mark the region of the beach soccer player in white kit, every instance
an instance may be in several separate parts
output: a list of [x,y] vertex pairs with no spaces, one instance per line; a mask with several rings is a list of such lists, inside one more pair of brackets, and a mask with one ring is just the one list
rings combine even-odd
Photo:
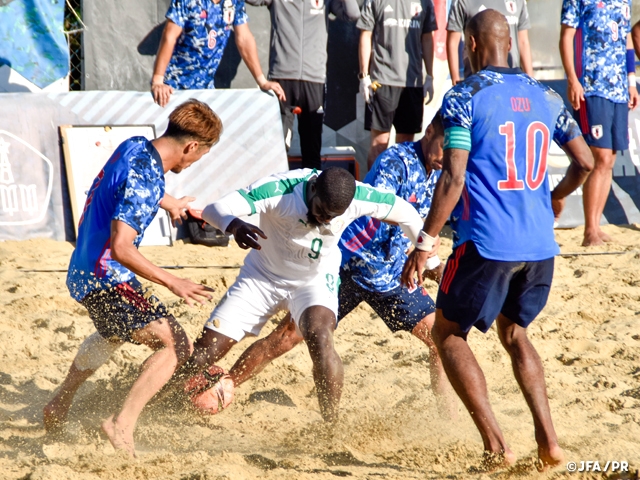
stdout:
[[[308,169],[296,170],[266,177],[245,188],[232,193],[205,208],[202,217],[212,225],[233,235],[241,248],[251,248],[237,279],[224,296],[205,324],[202,334],[195,343],[192,358],[175,374],[176,380],[191,376],[220,360],[233,346],[247,335],[258,335],[268,319],[280,310],[289,310],[301,335],[306,341],[313,364],[313,374],[318,394],[321,414],[326,421],[336,421],[343,382],[343,365],[332,343],[338,308],[339,271],[341,259],[338,243],[345,228],[356,218],[367,215],[382,220],[398,224],[414,245],[418,244],[422,222],[418,213],[409,203],[394,194],[357,182],[348,171],[340,168],[328,168],[321,173]],[[260,228],[238,218],[259,213]]]

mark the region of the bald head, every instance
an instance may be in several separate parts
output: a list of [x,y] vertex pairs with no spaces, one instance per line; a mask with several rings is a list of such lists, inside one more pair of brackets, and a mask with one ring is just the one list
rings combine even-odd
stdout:
[[474,16],[468,23],[465,29],[465,34],[467,38],[467,43],[468,53],[474,72],[479,70],[489,65],[498,66],[508,66],[507,60],[511,44],[509,25],[505,16],[493,9],[486,9]]

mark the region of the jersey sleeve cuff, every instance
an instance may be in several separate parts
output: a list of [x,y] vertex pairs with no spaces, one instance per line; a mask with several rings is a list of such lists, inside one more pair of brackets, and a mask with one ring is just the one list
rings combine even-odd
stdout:
[[471,149],[471,132],[463,127],[458,127],[456,126],[445,129],[444,144],[444,149],[460,149],[468,151],[472,150]]

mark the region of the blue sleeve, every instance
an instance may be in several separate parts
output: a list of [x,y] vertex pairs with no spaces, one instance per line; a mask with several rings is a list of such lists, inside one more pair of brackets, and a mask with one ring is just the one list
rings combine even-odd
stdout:
[[183,29],[189,17],[189,9],[187,4],[190,0],[172,0],[171,4],[165,16],[169,20],[170,20],[177,25]]
[[467,130],[471,131],[472,127],[472,114],[471,95],[464,90],[464,82],[448,91],[443,100],[442,109],[442,113],[444,129],[455,127],[461,127]]
[[569,27],[577,29],[580,23],[580,4],[581,0],[563,0],[561,15],[561,24],[567,25]]
[[564,104],[562,106],[556,122],[555,129],[553,137],[557,144],[561,146],[572,140],[578,136],[582,135],[581,131],[577,123]]
[[112,219],[122,221],[136,230],[140,235],[151,221],[157,212],[157,207],[163,195],[163,189],[154,169],[151,165],[152,158],[144,156],[131,158],[126,178],[118,187],[116,193],[116,207]]
[[391,147],[380,154],[372,168],[365,177],[364,182],[375,187],[398,194],[402,185],[406,179],[406,170],[404,162],[399,158],[398,147]]
[[[246,12],[245,0],[237,0],[235,14],[233,25],[235,26],[242,25],[248,23],[248,16]],[[223,1],[225,0],[220,0]]]

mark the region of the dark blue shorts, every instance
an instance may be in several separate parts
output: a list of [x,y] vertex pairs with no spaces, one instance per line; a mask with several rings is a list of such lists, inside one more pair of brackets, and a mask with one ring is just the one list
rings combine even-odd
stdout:
[[615,103],[607,99],[596,96],[585,97],[585,102],[581,102],[580,110],[574,110],[574,116],[580,127],[587,144],[591,146],[618,151],[627,150],[629,145],[628,122],[629,109],[627,103]]
[[475,245],[471,240],[455,248],[446,264],[437,297],[436,306],[447,320],[458,323],[463,331],[467,332],[474,326],[481,331],[486,333],[500,313],[525,329],[543,309],[547,301],[553,276],[554,258],[532,262],[517,262],[489,260],[481,257]]
[[145,294],[139,281],[135,278],[130,281],[121,283],[109,289],[92,291],[79,302],[86,308],[98,332],[107,340],[115,337],[121,340],[137,344],[131,337],[131,333],[144,327],[153,321],[170,316],[165,306],[154,296]]
[[392,332],[403,330],[412,332],[415,326],[426,316],[435,311],[435,304],[424,288],[420,287],[411,292],[406,288],[401,286],[388,292],[381,293],[368,290],[357,284],[350,276],[350,272],[343,269],[341,273],[341,284],[339,290],[339,311],[338,322],[359,305],[363,301],[370,305],[375,312],[379,315]]

